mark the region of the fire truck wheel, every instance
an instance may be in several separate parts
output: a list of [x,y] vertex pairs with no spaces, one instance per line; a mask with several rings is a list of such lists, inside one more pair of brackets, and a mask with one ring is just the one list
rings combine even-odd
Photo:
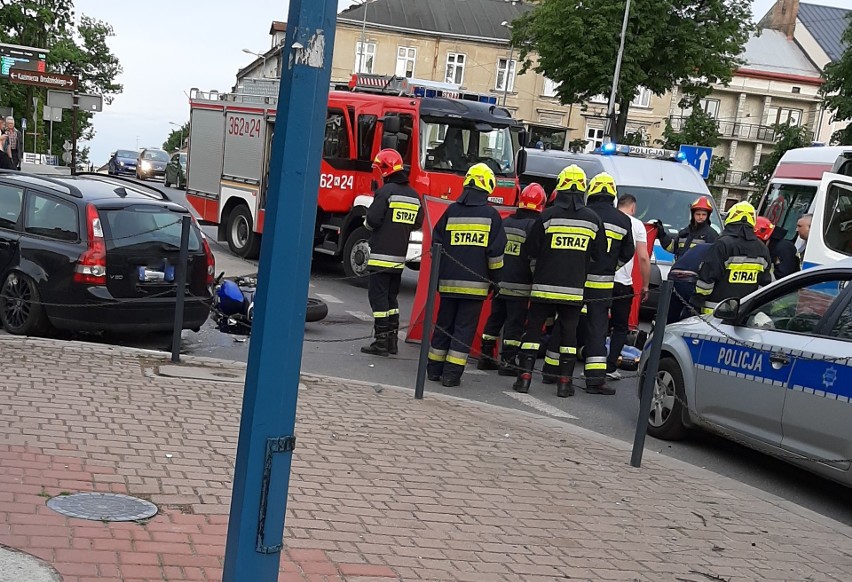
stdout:
[[256,259],[259,253],[260,241],[260,236],[253,229],[253,222],[250,211],[246,205],[240,204],[231,211],[229,215],[227,227],[227,240],[229,248],[234,254],[247,259]]
[[370,251],[369,246],[369,238],[370,234],[369,230],[364,227],[359,227],[352,232],[345,241],[342,257],[344,272],[347,277],[354,278],[353,281],[356,285],[366,285],[367,263]]

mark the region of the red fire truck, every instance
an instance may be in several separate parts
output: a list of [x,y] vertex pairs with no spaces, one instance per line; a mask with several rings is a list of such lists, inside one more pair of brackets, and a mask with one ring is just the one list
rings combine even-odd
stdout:
[[[463,176],[472,163],[484,162],[493,169],[498,179],[492,203],[514,205],[518,194],[518,174],[522,172],[526,153],[520,153],[527,134],[505,108],[497,106],[495,96],[464,93],[442,84],[415,83],[408,79],[355,74],[347,87],[339,87],[329,92],[315,234],[315,252],[342,258],[347,276],[363,273],[369,252],[363,220],[375,185],[370,162],[381,148],[397,148],[409,169],[412,184],[420,194],[452,199],[460,194]],[[277,89],[268,96],[241,93],[221,94],[193,89],[190,96],[191,120],[187,167],[187,198],[206,223],[219,224],[218,240],[226,240],[232,252],[249,259],[258,256],[268,192],[268,168],[277,104]],[[419,268],[421,233],[416,231],[409,246],[409,267]]]

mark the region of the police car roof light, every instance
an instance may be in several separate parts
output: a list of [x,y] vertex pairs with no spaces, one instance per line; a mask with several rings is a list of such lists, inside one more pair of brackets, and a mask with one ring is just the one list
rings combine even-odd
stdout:
[[605,155],[609,155],[617,153],[619,148],[614,142],[610,142],[602,145],[601,148],[601,153]]
[[683,151],[678,151],[675,156],[676,160],[682,162],[686,160],[686,155]]

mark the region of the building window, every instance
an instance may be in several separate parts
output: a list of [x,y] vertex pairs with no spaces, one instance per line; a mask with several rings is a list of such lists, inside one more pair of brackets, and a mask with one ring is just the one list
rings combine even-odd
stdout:
[[355,72],[372,74],[374,71],[374,67],[376,48],[376,43],[365,43],[357,42],[356,45]]
[[648,108],[650,107],[651,92],[649,89],[640,86],[637,90],[637,93],[632,101],[630,105],[633,107]]
[[545,77],[544,80],[543,95],[547,97],[558,97],[557,92],[559,84],[552,80]]
[[462,85],[464,77],[464,71],[466,59],[466,55],[462,53],[448,53],[447,57],[445,81],[452,84]]
[[767,110],[767,119],[766,124],[771,126],[777,124],[788,124],[792,126],[799,126],[802,122],[802,115],[803,111],[800,109],[769,107]]
[[510,61],[505,58],[498,59],[496,79],[495,89],[501,91],[512,91],[514,88],[514,84],[516,69],[516,61],[514,60]]
[[595,103],[600,103],[607,104],[609,99],[607,95],[603,94],[593,95],[589,100],[590,102]]
[[603,145],[604,131],[605,130],[591,127],[587,127],[585,140],[588,142],[585,149],[586,152],[591,152]]
[[416,49],[411,47],[398,47],[398,51],[395,75],[398,77],[411,78],[414,76],[414,72],[416,57]]
[[720,104],[720,100],[704,98],[699,100],[699,105],[710,118],[717,119],[718,117],[719,110]]

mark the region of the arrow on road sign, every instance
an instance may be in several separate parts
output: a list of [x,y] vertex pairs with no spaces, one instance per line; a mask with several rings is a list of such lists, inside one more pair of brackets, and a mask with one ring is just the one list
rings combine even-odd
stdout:
[[9,80],[14,83],[31,85],[50,88],[57,88],[73,90],[77,89],[77,78],[72,76],[53,73],[26,70],[12,68],[9,72]]
[[699,172],[702,176],[705,174],[705,170],[708,160],[708,156],[706,151],[702,151],[699,157]]

